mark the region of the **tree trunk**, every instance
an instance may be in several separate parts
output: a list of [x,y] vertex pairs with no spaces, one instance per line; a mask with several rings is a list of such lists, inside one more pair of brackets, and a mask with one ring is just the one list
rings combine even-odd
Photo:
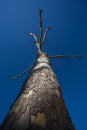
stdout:
[[51,67],[50,62],[47,55],[44,53],[40,55],[39,55],[37,59],[36,64],[32,71],[27,78],[24,83],[21,91],[17,98],[11,107],[9,112],[6,117],[1,126],[1,130],[75,130],[65,105],[63,97],[61,91],[61,89],[56,76]]

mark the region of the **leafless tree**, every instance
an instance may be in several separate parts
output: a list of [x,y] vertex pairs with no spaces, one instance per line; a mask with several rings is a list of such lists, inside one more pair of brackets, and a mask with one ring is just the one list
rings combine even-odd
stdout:
[[36,35],[30,32],[29,34],[34,38],[36,46],[37,46],[38,50],[38,55],[35,63],[31,66],[25,70],[20,74],[12,78],[13,79],[15,79],[25,73],[28,69],[32,68],[31,72],[27,77],[22,87],[21,91],[11,107],[9,112],[3,122],[1,126],[1,130],[75,130],[75,128],[72,122],[66,107],[63,96],[62,94],[60,85],[56,76],[52,69],[49,58],[65,58],[63,57],[70,58],[78,58],[82,56],[73,57],[75,56],[61,56],[63,55],[55,56],[49,56],[45,53],[42,50],[42,46],[46,39],[47,34],[50,29],[50,27],[47,28],[43,37],[42,18],[42,10],[39,10],[40,18],[40,36],[39,41],[36,36]]

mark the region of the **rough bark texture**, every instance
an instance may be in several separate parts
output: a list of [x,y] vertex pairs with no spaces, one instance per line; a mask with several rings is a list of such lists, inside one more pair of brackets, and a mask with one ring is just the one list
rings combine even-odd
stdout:
[[49,60],[46,54],[43,53],[37,58],[36,65],[33,69],[32,71],[27,78],[24,83],[21,91],[17,98],[11,107],[9,112],[6,117],[1,126],[1,130],[75,130],[75,129],[72,123],[65,105],[63,97],[61,91],[61,89],[56,76],[51,67],[50,64]]

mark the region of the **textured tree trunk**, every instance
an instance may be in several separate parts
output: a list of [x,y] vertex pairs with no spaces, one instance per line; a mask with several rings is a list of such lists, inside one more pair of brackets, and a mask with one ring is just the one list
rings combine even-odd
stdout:
[[32,71],[27,78],[24,83],[21,91],[17,98],[10,109],[10,110],[6,117],[1,126],[1,130],[75,130],[65,105],[64,100],[62,95],[60,86],[58,82],[57,78],[50,65],[50,62],[47,55],[44,53],[42,53],[42,54],[38,56],[35,67],[34,67]]

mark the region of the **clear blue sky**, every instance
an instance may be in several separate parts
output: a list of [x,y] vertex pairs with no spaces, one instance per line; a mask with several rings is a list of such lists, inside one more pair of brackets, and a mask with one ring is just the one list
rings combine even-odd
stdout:
[[19,73],[29,66],[34,63],[36,59],[37,49],[33,41],[32,37],[28,36],[28,32],[32,32],[37,34],[39,36],[38,12],[38,9],[41,8],[44,10],[43,15],[43,26],[45,30],[49,25],[53,29],[49,31],[46,42],[44,44],[43,49],[50,55],[62,54],[69,55],[76,55],[83,54],[85,58],[81,59],[55,59],[51,60],[52,66],[57,76],[61,86],[66,104],[67,107],[73,122],[77,130],[87,130],[87,1],[85,0],[13,0],[0,0],[0,125],[9,110],[9,108],[17,96],[20,90],[24,80],[29,72],[17,79],[12,82],[9,78]]

